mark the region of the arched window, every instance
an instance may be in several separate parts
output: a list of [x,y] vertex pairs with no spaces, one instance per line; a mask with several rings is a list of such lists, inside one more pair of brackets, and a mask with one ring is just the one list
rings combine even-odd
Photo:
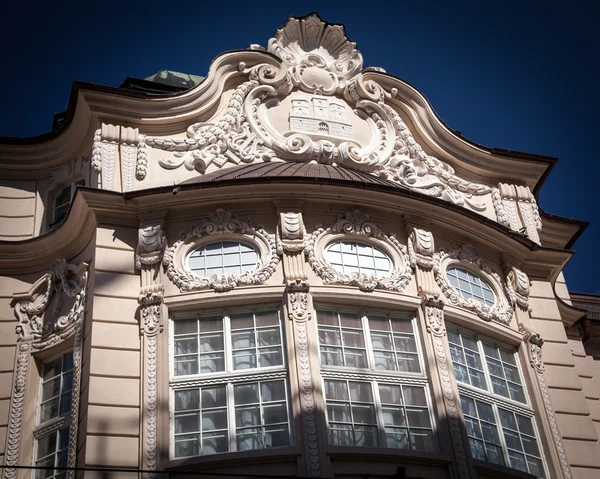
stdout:
[[382,251],[370,245],[353,241],[338,241],[332,243],[325,248],[325,258],[333,268],[344,274],[358,273],[376,277],[384,277],[390,274],[392,263],[391,259]]
[[258,250],[253,246],[247,243],[231,241],[220,241],[205,245],[193,251],[188,257],[188,266],[193,273],[199,276],[204,277],[237,275],[252,271],[256,268],[259,257]]
[[472,299],[490,307],[494,306],[495,302],[495,296],[491,288],[483,279],[466,269],[456,266],[451,266],[446,270],[446,275],[449,282],[460,294],[464,299]]

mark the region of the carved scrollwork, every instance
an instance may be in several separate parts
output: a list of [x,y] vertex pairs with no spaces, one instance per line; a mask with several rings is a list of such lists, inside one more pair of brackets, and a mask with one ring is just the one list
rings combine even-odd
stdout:
[[138,234],[138,244],[136,250],[135,263],[136,269],[141,269],[143,265],[150,266],[154,264],[160,263],[163,257],[166,246],[166,240],[164,232],[164,228],[161,222],[152,221],[141,225]]
[[[393,234],[387,235],[371,222],[368,215],[356,210],[340,217],[325,228],[317,224],[317,229],[311,236],[306,245],[305,254],[311,267],[322,279],[325,284],[342,284],[356,286],[362,291],[369,292],[379,289],[394,291],[403,291],[410,280],[412,272],[410,265],[406,247],[399,242]],[[380,247],[384,248],[392,257],[393,267],[389,275],[382,277],[378,277],[355,273],[345,274],[330,266],[323,256],[324,246],[335,239],[343,239],[352,238],[374,242]]]
[[[465,245],[448,250],[442,250],[434,254],[434,262],[433,269],[435,280],[450,303],[472,311],[485,321],[497,321],[508,325],[512,319],[512,298],[500,275],[490,268],[486,261],[480,256],[472,246]],[[447,267],[452,264],[461,264],[467,267],[475,268],[480,273],[486,275],[495,292],[496,302],[491,307],[473,299],[465,299],[448,281],[446,275]]]
[[[279,258],[274,235],[267,233],[261,225],[256,225],[249,221],[241,219],[219,208],[215,213],[211,213],[203,223],[187,232],[182,233],[180,239],[165,251],[163,262],[168,278],[182,291],[187,291],[211,288],[217,292],[224,292],[229,291],[239,285],[251,285],[264,284],[276,269],[279,262]],[[252,243],[259,247],[261,255],[257,266],[254,270],[241,274],[232,274],[223,276],[201,277],[191,272],[187,266],[184,256],[196,243],[198,239],[214,236],[221,236],[230,235],[236,236]]]
[[525,311],[530,312],[531,308],[529,302],[530,284],[528,276],[522,271],[516,268],[512,267],[506,276],[507,291],[509,292],[512,302],[520,307]]
[[[83,316],[86,296],[87,276],[87,266],[84,262],[79,267],[68,263],[63,259],[59,259],[51,265],[50,272],[34,285],[33,293],[44,287],[44,292],[40,295],[35,296],[29,293],[16,296],[15,313],[17,318],[16,333],[19,341],[32,341],[33,349],[42,349],[68,338],[73,332],[76,324]],[[73,305],[66,315],[58,315],[65,300],[64,296],[75,299]],[[48,305],[53,302],[52,311],[48,311]]]
[[431,232],[417,228],[413,228],[409,235],[408,248],[409,261],[412,268],[419,266],[426,269],[431,269],[433,266],[433,262],[430,258],[434,255],[435,249],[433,236]]

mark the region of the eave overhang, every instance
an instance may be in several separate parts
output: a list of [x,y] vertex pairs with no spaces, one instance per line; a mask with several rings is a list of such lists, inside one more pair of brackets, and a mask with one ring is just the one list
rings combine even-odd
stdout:
[[85,188],[79,189],[67,218],[60,227],[45,236],[18,242],[0,241],[0,268],[6,275],[36,271],[44,268],[58,257],[73,257],[88,245],[98,224],[132,226],[137,227],[141,218],[156,214],[157,210],[165,211],[167,219],[191,218],[198,215],[198,208],[234,207],[259,201],[273,202],[274,206],[289,199],[340,204],[356,207],[363,205],[402,214],[404,223],[399,230],[408,224],[432,228],[446,233],[457,241],[469,242],[475,246],[480,245],[523,270],[532,278],[554,281],[572,255],[572,251],[555,248],[541,247],[524,236],[478,214],[469,212],[456,205],[412,191],[379,184],[330,178],[329,179],[297,176],[281,177],[258,177],[166,186],[126,193],[121,193]]

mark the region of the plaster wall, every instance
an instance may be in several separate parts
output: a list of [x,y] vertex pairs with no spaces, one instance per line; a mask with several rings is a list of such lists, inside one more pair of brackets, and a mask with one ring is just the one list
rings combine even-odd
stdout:
[[11,241],[17,241],[29,239],[34,236],[34,224],[36,204],[36,181],[14,181],[0,180],[0,240]]

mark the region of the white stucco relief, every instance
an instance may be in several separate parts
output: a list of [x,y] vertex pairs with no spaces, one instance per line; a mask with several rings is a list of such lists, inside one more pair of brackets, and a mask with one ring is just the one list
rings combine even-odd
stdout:
[[[449,164],[427,153],[390,101],[399,94],[395,88],[388,89],[363,75],[363,59],[355,43],[348,41],[343,26],[326,24],[316,14],[299,19],[291,17],[268,43],[267,49],[253,44],[250,49],[271,53],[281,60],[281,64],[262,63],[249,67],[241,60],[237,65],[242,81],[230,94],[222,112],[211,120],[191,124],[183,136],[154,136],[134,133],[127,138],[112,139],[105,124],[95,137],[93,162],[97,172],[102,171],[103,188],[110,188],[113,142],[127,142],[128,147],[123,150],[124,187],[131,188],[133,165],[132,148],[137,148],[135,159],[135,180],[142,183],[151,169],[148,161],[156,161],[165,170],[182,168],[203,174],[228,166],[274,161],[311,162],[335,165],[386,178],[402,187],[461,206],[493,219],[537,242],[541,226],[534,197],[530,193],[517,201],[513,213],[511,199],[502,183],[496,186],[472,182],[458,176]],[[510,186],[516,191],[525,191],[525,187]]]
[[[67,466],[71,468],[76,467],[76,454],[80,387],[82,358],[82,331],[86,305],[88,277],[88,264],[82,262],[77,266],[69,263],[64,259],[57,259],[51,266],[50,271],[36,282],[28,292],[15,295],[15,315],[17,319],[16,331],[18,352],[13,389],[11,396],[10,418],[6,451],[6,466],[4,470],[4,478],[15,478],[18,470],[12,467],[18,465],[28,364],[30,354],[50,348],[73,336],[73,379],[72,388],[73,394],[70,414],[60,419],[69,429],[69,438]],[[69,479],[75,478],[75,471],[71,470],[65,475]],[[35,437],[44,434],[43,430],[39,429],[33,432]],[[71,305],[64,315],[65,304]],[[58,426],[55,421],[52,426]]]

